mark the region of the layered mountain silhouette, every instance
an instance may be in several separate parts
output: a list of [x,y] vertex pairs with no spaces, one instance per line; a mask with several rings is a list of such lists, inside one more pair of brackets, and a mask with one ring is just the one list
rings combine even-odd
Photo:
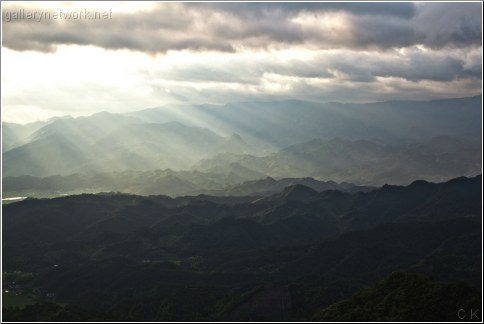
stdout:
[[330,179],[342,182],[353,182],[358,184],[381,185],[386,183],[403,184],[409,184],[413,179],[420,178],[435,181],[440,181],[463,175],[474,175],[478,173],[481,167],[481,145],[479,141],[473,141],[460,138],[445,136],[440,136],[426,140],[387,145],[365,140],[347,140],[338,138],[329,140],[317,139],[291,146],[280,151],[263,157],[258,157],[245,154],[219,154],[209,159],[205,159],[196,164],[194,168],[202,171],[228,173],[233,164],[274,177],[300,177],[309,176],[321,179]]
[[233,174],[249,181],[266,177],[313,177],[318,179],[369,185],[380,185],[384,183],[407,184],[417,178],[440,182],[461,175],[476,175],[480,169],[480,97],[467,98],[419,102],[410,101],[363,104],[316,103],[297,101],[235,103],[221,107],[209,105],[159,108],[126,114],[99,113],[88,117],[54,119],[46,122],[23,125],[3,123],[3,177],[28,175],[40,177],[78,173],[137,170],[142,171],[160,169],[187,170],[192,169],[215,173]]
[[[22,286],[47,292],[58,303],[70,305],[66,312],[78,312],[77,307],[98,318],[118,318],[136,320],[297,320],[320,319],[411,320],[420,298],[430,298],[436,302],[426,301],[442,310],[453,306],[451,299],[460,305],[472,307],[480,302],[476,288],[481,286],[481,218],[482,176],[471,178],[460,177],[444,183],[431,183],[419,180],[408,186],[386,186],[367,192],[348,193],[332,190],[319,192],[303,185],[291,185],[280,192],[266,197],[211,197],[206,195],[171,198],[164,196],[141,196],[109,193],[96,195],[88,194],[47,199],[30,199],[3,206],[3,267],[10,278],[24,276]],[[44,304],[28,309],[39,316],[56,316],[60,309]],[[454,319],[458,314],[449,310],[444,313],[433,314],[429,319]],[[3,313],[13,318],[22,318],[24,311],[11,309]],[[408,275],[391,275],[396,271],[405,271]],[[414,273],[433,277],[438,283]],[[369,285],[375,285],[362,291],[357,291]]]
[[173,168],[178,170],[189,167],[201,158],[207,156],[207,151],[214,150],[223,144],[227,140],[207,129],[195,127],[188,127],[176,122],[161,124],[144,123],[135,119],[119,115],[104,113],[100,113],[89,117],[66,119],[56,121],[40,129],[32,135],[32,140],[28,143],[12,149],[3,154],[4,170],[4,175],[27,175],[40,176],[72,173],[86,171],[107,171],[146,170],[162,168]]
[[275,179],[268,177],[261,179],[244,181],[248,178],[259,177],[259,174],[250,175],[232,172],[226,175],[215,173],[204,173],[196,171],[175,171],[168,169],[166,170],[113,172],[103,173],[81,173],[64,176],[59,175],[41,178],[29,176],[9,177],[3,178],[3,190],[4,196],[54,197],[60,195],[80,193],[117,192],[145,195],[162,195],[175,196],[204,194],[215,196],[267,196],[281,191],[291,185],[299,184],[307,186],[317,191],[330,190],[339,190],[347,192],[368,191],[374,187],[362,186],[357,186],[350,183],[337,183],[333,181],[321,181],[311,178],[291,178]]
[[308,141],[314,138],[329,138],[340,137],[352,139],[372,139],[389,140],[427,138],[446,134],[454,136],[479,138],[481,131],[480,119],[482,115],[481,96],[428,101],[393,101],[363,104],[335,103],[320,103],[297,100],[229,103],[223,106],[208,105],[159,107],[136,112],[129,115],[150,122],[160,122],[177,121],[189,125],[209,128],[219,133],[229,135],[236,132],[248,140],[258,143],[265,143],[270,147],[280,149],[294,144]]
[[303,185],[291,185],[281,192],[265,198],[251,197],[248,202],[232,204],[229,196],[224,204],[223,197],[215,201],[206,196],[199,196],[172,198],[161,196],[147,197],[123,194],[80,195],[49,199],[30,199],[22,202],[4,206],[6,215],[15,215],[4,219],[6,245],[28,235],[32,244],[35,238],[48,240],[50,235],[61,240],[81,240],[93,230],[115,233],[124,233],[143,227],[164,229],[165,224],[182,220],[185,225],[200,225],[202,232],[209,236],[192,247],[198,249],[214,240],[222,240],[213,243],[228,247],[235,238],[230,235],[219,236],[205,231],[233,226],[235,231],[243,230],[245,224],[251,224],[255,231],[241,248],[277,244],[286,240],[283,223],[294,222],[300,226],[302,233],[292,232],[290,240],[301,241],[328,236],[347,231],[365,229],[386,223],[417,221],[437,222],[462,217],[477,217],[480,212],[481,175],[473,178],[458,178],[439,184],[417,181],[406,187],[388,185],[376,190],[351,194],[332,190],[319,192]]
[[291,321],[459,321],[461,308],[468,314],[482,303],[482,115],[481,96],[429,101],[397,101],[359,104],[320,103],[297,100],[231,103],[224,105],[174,105],[121,114],[103,112],[84,117],[64,117],[23,125],[2,122],[2,188],[5,201],[2,211],[3,320],[10,321]]

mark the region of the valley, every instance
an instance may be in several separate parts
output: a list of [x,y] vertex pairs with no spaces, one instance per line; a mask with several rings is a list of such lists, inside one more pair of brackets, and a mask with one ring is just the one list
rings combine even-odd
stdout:
[[[475,308],[481,280],[481,251],[482,143],[473,124],[481,97],[423,102],[380,103],[361,105],[328,104],[319,106],[306,102],[259,103],[257,122],[249,124],[253,105],[230,104],[225,107],[197,106],[185,108],[200,119],[176,120],[173,109],[156,108],[128,114],[100,113],[85,117],[65,117],[27,125],[3,124],[3,151],[2,198],[4,308],[5,318],[21,320],[28,316],[48,320],[209,321],[231,320],[284,321],[330,320],[366,318],[362,313],[341,311],[358,302],[360,294],[379,300],[385,285],[395,285],[409,309],[372,316],[367,319],[414,320],[413,305],[420,302],[404,288],[407,281],[426,291],[432,290],[438,306],[446,310],[440,318],[454,319],[440,290],[458,283],[461,301]],[[348,119],[342,111],[392,111],[375,121],[386,128],[369,126],[365,117]],[[411,120],[418,120],[434,126],[418,132]],[[459,121],[453,120],[452,111],[465,104]],[[304,124],[304,134],[293,133],[297,122]],[[374,307],[364,303],[362,309]]]

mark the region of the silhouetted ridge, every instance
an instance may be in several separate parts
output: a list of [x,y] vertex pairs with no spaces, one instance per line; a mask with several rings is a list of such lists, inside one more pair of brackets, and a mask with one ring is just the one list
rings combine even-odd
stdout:
[[[128,195],[124,194],[89,194],[22,201],[3,206],[3,275],[9,288],[20,282],[23,290],[37,294],[41,301],[49,298],[59,304],[115,314],[125,320],[142,321],[172,321],[278,319],[282,321],[307,320],[317,313],[316,319],[341,319],[375,320],[418,319],[415,310],[429,311],[432,305],[442,310],[423,318],[435,320],[452,320],[456,304],[471,307],[480,304],[480,295],[466,284],[480,289],[482,280],[481,176],[431,184],[419,181],[407,186],[387,186],[371,191],[349,193],[333,190],[320,192],[300,184],[287,186],[280,192],[267,197],[214,197],[206,195],[177,197]],[[446,282],[446,286],[400,277],[374,285],[395,271],[417,271]],[[24,310],[3,310],[11,318],[23,318]],[[39,315],[30,317],[44,320],[51,317],[34,307],[27,310]],[[355,299],[350,297],[365,284],[371,291]],[[296,179],[311,183],[315,179]],[[293,183],[283,179],[276,183]]]
[[424,188],[428,187],[432,185],[432,183],[430,183],[424,180],[416,180],[410,184],[410,187],[415,188]]

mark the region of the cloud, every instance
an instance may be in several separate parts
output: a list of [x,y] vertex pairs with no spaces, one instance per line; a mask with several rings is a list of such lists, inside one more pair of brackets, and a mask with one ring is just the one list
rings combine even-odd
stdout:
[[[165,64],[156,67],[148,66],[143,73],[153,79],[166,79],[175,81],[236,83],[240,84],[257,85],[269,74],[302,79],[323,79],[337,82],[344,80],[359,82],[374,82],[377,77],[388,77],[399,78],[414,82],[426,80],[444,82],[467,78],[475,79],[477,81],[481,80],[482,58],[479,48],[471,49],[458,49],[443,51],[417,47],[405,48],[407,49],[382,52],[369,51],[333,50],[310,51],[309,53],[296,51],[256,52],[234,53],[229,55],[219,54],[199,54],[188,60],[184,60],[182,64],[175,59],[165,60]],[[170,59],[176,56],[170,55]]]
[[[121,4],[112,9],[112,20],[45,20],[39,23],[31,20],[3,21],[2,77],[3,111],[10,120],[25,119],[29,109],[40,118],[50,115],[85,115],[100,111],[122,112],[156,106],[178,103],[191,104],[280,99],[305,99],[319,101],[373,101],[395,99],[428,99],[481,94],[482,76],[482,26],[481,5],[473,3],[282,3],[161,3]],[[20,9],[53,11],[83,10],[84,3],[72,4],[46,3],[4,4],[3,12]],[[87,8],[91,10],[111,10],[106,2],[103,8]]]
[[43,10],[36,3],[27,7],[15,4],[8,4],[4,7],[3,26],[3,45],[11,49],[20,50],[54,51],[58,45],[74,44],[79,45],[92,45],[112,50],[123,49],[153,53],[165,53],[170,50],[214,51],[231,52],[244,48],[263,49],[292,45],[298,45],[316,48],[370,48],[381,49],[398,48],[422,44],[430,47],[457,46],[479,46],[482,33],[482,20],[479,3],[452,4],[448,3],[427,3],[415,5],[411,3],[155,3],[151,9],[133,12],[112,12],[112,19],[100,20],[72,19],[35,21],[31,20],[18,20],[6,21],[6,15],[17,10]]
[[[92,45],[107,49],[127,49],[151,53],[163,53],[169,50],[200,50],[233,51],[232,45],[226,42],[220,42],[204,32],[190,32],[191,28],[197,29],[196,22],[199,18],[200,14],[191,10],[185,10],[184,6],[173,4],[160,4],[152,10],[132,13],[120,12],[114,12],[111,19],[90,20],[86,19],[52,19],[39,22],[32,20],[16,20],[6,21],[5,14],[10,12],[14,13],[23,10],[30,12],[45,12],[52,17],[54,13],[59,13],[62,9],[48,10],[37,7],[13,6],[4,9],[3,24],[3,45],[14,50],[54,51],[58,45]],[[64,8],[64,12],[79,12],[83,14],[83,10],[66,11]]]
[[424,4],[419,4],[418,13],[414,20],[417,28],[421,33],[425,35],[425,39],[423,43],[430,47],[441,48],[447,46],[462,47],[478,45],[482,46],[482,3],[428,3]]
[[301,12],[310,12],[314,13],[327,12],[346,12],[364,15],[381,15],[405,18],[412,18],[415,14],[415,5],[411,3],[359,3],[355,2],[349,3],[326,2],[328,3],[316,2],[269,3],[215,3],[206,4],[198,4],[198,6],[207,6],[215,10],[219,10],[232,13],[232,14],[244,17],[255,17],[260,18],[269,15],[277,14],[281,16],[294,16]]
[[481,79],[482,59],[479,48],[468,50],[457,50],[443,52],[429,49],[419,49],[418,46],[399,51],[380,53],[368,52],[341,52],[336,56],[332,56],[328,57],[325,64],[334,70],[339,71],[349,76],[352,80],[373,81],[375,77],[390,77],[399,78],[415,82],[426,80],[443,82],[466,78]]

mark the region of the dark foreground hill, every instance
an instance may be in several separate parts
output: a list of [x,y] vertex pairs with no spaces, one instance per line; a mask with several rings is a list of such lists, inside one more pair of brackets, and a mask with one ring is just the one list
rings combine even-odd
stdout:
[[[3,223],[3,259],[4,283],[12,285],[17,292],[41,304],[20,310],[10,309],[4,313],[4,320],[26,319],[26,313],[38,320],[58,319],[60,313],[75,317],[81,309],[94,318],[145,321],[247,320],[274,321],[342,318],[341,307],[360,302],[351,297],[359,288],[373,284],[397,271],[426,274],[438,283],[417,280],[415,294],[422,288],[422,293],[436,309],[455,307],[455,317],[450,313],[435,314],[435,320],[458,319],[457,310],[463,305],[474,305],[482,277],[481,223],[482,176],[471,178],[459,178],[440,184],[417,181],[406,187],[386,186],[369,192],[347,193],[336,191],[319,192],[305,186],[295,185],[269,197],[216,197],[204,196],[171,198],[164,196],[147,197],[115,194],[70,196],[53,199],[30,199],[4,206]],[[417,300],[391,277],[387,282],[374,287],[359,314],[356,309],[352,318],[366,320],[393,319],[409,320],[392,308],[397,301],[403,310],[412,311]],[[458,287],[451,302],[443,303],[448,295],[449,287]],[[43,302],[70,305],[66,309]],[[380,312],[370,311],[377,304]],[[412,276],[403,282],[413,282]]]
[[[349,299],[333,305],[323,310],[312,318],[316,321],[335,321],[339,322],[356,321],[423,321],[427,322],[446,321],[456,321],[456,315],[461,320],[476,321],[480,320],[481,295],[479,291],[462,284],[449,284],[437,283],[426,277],[414,274],[395,273],[383,281],[359,291]],[[456,308],[455,300],[460,301],[460,305]]]

